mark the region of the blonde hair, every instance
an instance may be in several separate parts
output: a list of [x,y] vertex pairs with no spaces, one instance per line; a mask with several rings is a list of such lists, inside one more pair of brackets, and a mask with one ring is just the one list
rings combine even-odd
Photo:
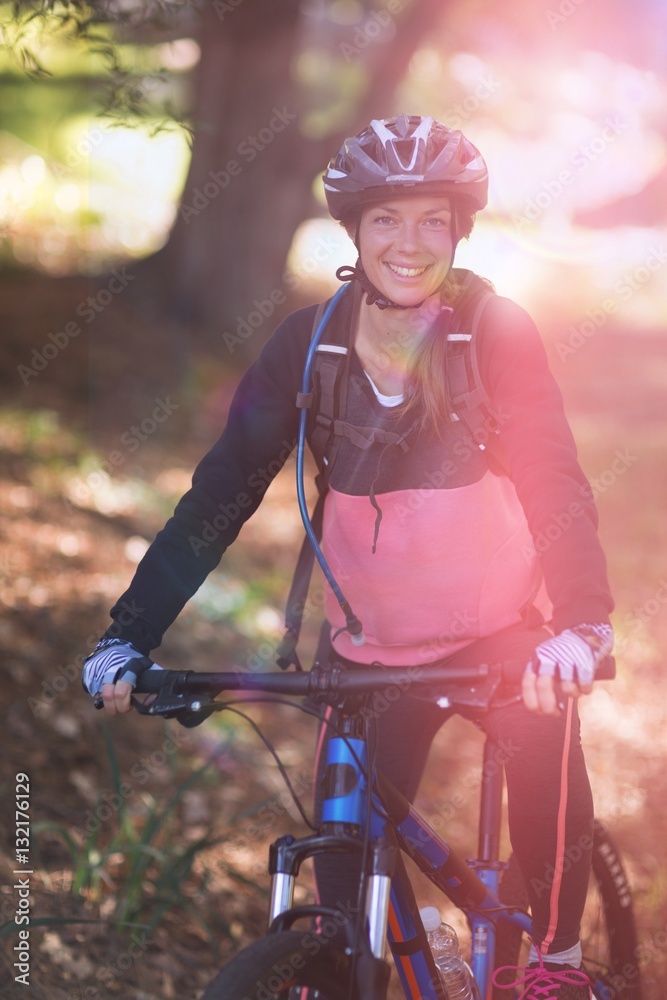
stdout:
[[[443,429],[449,425],[452,412],[452,402],[449,390],[448,370],[448,338],[442,335],[440,325],[436,320],[413,353],[409,363],[405,389],[405,399],[396,412],[402,416],[421,412],[421,428],[431,427],[442,441]],[[461,292],[462,284],[454,270],[450,270],[441,289],[441,304],[453,307]]]
[[[440,325],[436,320],[429,331],[409,357],[405,389],[405,400],[395,411],[398,416],[421,412],[420,429],[431,427],[442,441],[443,429],[449,425],[453,409],[449,390],[447,337],[441,335]],[[469,237],[473,228],[476,215],[473,205],[465,198],[450,199],[450,205],[455,223],[456,243]],[[453,308],[463,289],[463,275],[458,275],[455,268],[450,268],[441,288],[441,303]],[[358,248],[359,227],[362,208],[357,206],[340,222]],[[357,301],[355,311],[358,317],[360,296]],[[492,290],[493,286],[485,279],[480,279]]]

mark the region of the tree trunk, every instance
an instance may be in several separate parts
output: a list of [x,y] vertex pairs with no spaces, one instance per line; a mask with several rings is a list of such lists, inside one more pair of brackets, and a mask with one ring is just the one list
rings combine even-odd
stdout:
[[191,163],[175,225],[166,248],[158,255],[165,293],[178,319],[207,329],[211,347],[225,330],[237,329],[238,319],[254,309],[253,300],[265,300],[281,283],[282,271],[295,226],[312,207],[308,193],[313,167],[296,153],[303,141],[299,133],[299,105],[290,69],[297,37],[298,0],[288,0],[247,3],[237,8],[225,2],[207,5],[202,24],[202,55],[196,87],[196,136]]
[[[301,91],[293,75],[293,63],[302,43],[299,0],[215,0],[204,7],[201,35],[202,55],[197,76],[195,136],[192,158],[177,218],[167,245],[145,264],[156,282],[160,306],[173,319],[199,330],[200,346],[216,353],[227,350],[230,338],[254,328],[263,304],[266,313],[272,297],[282,302],[287,291],[283,279],[286,258],[297,226],[317,209],[310,190],[313,180],[345,136],[375,116],[385,114],[414,50],[442,16],[442,5],[431,0],[419,0],[409,5],[390,44],[371,46],[363,54],[368,83],[356,106],[355,119],[324,140],[313,141],[300,133]],[[257,341],[251,338],[234,353],[235,362],[256,355]],[[262,337],[269,334],[271,324],[262,324]]]

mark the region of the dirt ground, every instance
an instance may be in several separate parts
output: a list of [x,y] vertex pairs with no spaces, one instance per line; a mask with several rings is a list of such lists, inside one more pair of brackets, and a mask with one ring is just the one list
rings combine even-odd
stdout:
[[[128,583],[137,561],[187,485],[194,462],[216,435],[229,401],[231,377],[221,368],[183,364],[183,349],[159,351],[156,337],[143,336],[151,314],[107,313],[87,339],[72,340],[37,376],[22,380],[18,366],[28,364],[47,339],[33,331],[55,329],[87,292],[85,282],[32,282],[22,278],[0,288],[2,410],[0,414],[0,597],[0,698],[3,708],[0,732],[0,996],[9,1000],[194,1000],[220,964],[263,928],[268,894],[266,847],[278,833],[304,830],[271,757],[246,722],[226,714],[194,730],[132,716],[105,723],[79,685],[80,658],[107,624],[107,610]],[[625,854],[637,909],[647,1000],[664,1000],[667,975],[667,889],[664,871],[667,835],[666,715],[662,659],[667,639],[667,411],[667,345],[662,334],[608,328],[564,364],[553,358],[587,472],[597,486],[601,528],[617,603],[618,679],[600,686],[582,707],[584,736],[598,815],[608,822]],[[289,465],[223,565],[171,630],[159,654],[165,665],[220,669],[227,657],[242,663],[262,641],[275,644],[284,589],[300,539]],[[480,735],[462,720],[454,720],[439,736],[418,803],[427,817],[442,813],[463,778],[479,766]],[[309,810],[314,720],[286,707],[254,705],[250,714],[275,744]],[[30,985],[16,981],[18,878],[30,881]],[[17,773],[30,779],[30,868],[16,862],[14,808]],[[468,854],[473,852],[476,798],[471,792],[448,824],[447,836]],[[171,401],[173,415],[131,451],[132,430],[157,403]],[[49,320],[40,322],[24,307],[30,299]],[[130,434],[117,462],[112,459],[122,433]],[[432,901],[428,886],[419,887],[425,902]],[[159,825],[154,817],[172,800]],[[179,786],[201,768],[188,788]]]

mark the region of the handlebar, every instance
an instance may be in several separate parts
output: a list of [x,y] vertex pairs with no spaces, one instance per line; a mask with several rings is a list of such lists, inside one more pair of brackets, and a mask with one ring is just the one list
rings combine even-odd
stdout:
[[[325,701],[334,701],[344,696],[368,694],[394,685],[400,689],[443,685],[443,694],[456,700],[456,689],[476,692],[476,683],[484,688],[486,697],[483,701],[467,700],[466,704],[481,704],[488,701],[500,684],[518,687],[525,669],[525,660],[452,667],[445,661],[410,667],[363,666],[346,669],[340,664],[323,667],[317,664],[309,672],[287,673],[276,671],[264,673],[248,673],[241,670],[211,673],[168,670],[153,671],[144,670],[138,678],[135,693],[156,694],[155,700],[147,704],[133,698],[135,707],[143,714],[201,721],[217,706],[212,697],[223,692],[258,692],[291,697],[313,696]],[[611,679],[615,676],[615,659],[610,656],[603,660],[596,674],[596,680]]]
[[320,694],[357,694],[370,693],[382,686],[415,683],[427,684],[436,681],[469,682],[488,676],[491,668],[486,663],[474,667],[453,669],[441,667],[434,670],[430,664],[427,674],[423,667],[400,668],[364,667],[346,673],[337,666],[324,668],[316,666],[309,672],[287,673],[275,671],[264,673],[219,672],[211,673],[169,670],[144,672],[138,680],[135,690],[139,693],[158,693],[172,674],[175,689],[184,694],[216,694],[226,691],[264,692],[290,696],[304,696]]

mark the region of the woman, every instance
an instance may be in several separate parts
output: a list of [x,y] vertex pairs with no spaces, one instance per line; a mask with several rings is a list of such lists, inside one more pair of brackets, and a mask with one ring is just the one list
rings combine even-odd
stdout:
[[[579,924],[587,889],[593,807],[578,732],[576,697],[590,691],[596,667],[613,646],[609,616],[612,606],[591,491],[576,460],[576,450],[539,336],[527,313],[510,301],[489,293],[489,282],[452,266],[457,243],[471,232],[475,212],[486,205],[487,171],[481,155],[465,137],[428,117],[402,116],[372,124],[345,143],[323,177],[329,209],[354,240],[360,257],[346,277],[354,286],[331,318],[333,341],[350,344],[345,416],[348,426],[376,430],[361,448],[356,433],[340,433],[324,506],[322,548],[335,574],[345,581],[346,596],[364,625],[365,642],[352,636],[331,592],[326,601],[328,655],[353,664],[424,665],[450,656],[452,664],[524,658],[523,702],[491,711],[483,724],[493,735],[517,748],[506,763],[511,838],[531,896],[535,936],[524,984],[529,999],[558,993],[559,1000],[589,998],[588,979],[580,968]],[[134,661],[149,653],[259,504],[267,483],[257,470],[279,470],[297,433],[298,411],[295,404],[315,314],[313,306],[287,317],[240,383],[224,434],[194,472],[193,485],[143,558],[129,589],[110,612],[115,621],[83,668],[88,691],[101,692],[108,713],[129,711]],[[411,698],[409,692],[378,719],[378,765],[410,799],[414,798],[442,709]],[[485,296],[474,352],[497,425],[500,452],[480,448],[451,406],[448,388],[448,331],[471,329],[472,317]],[[341,899],[341,871],[319,864],[316,877],[323,901]],[[559,872],[565,856],[581,857],[544,891],[549,872]],[[570,698],[565,713],[557,706],[556,681]],[[128,606],[146,609],[128,624],[122,612]]]

